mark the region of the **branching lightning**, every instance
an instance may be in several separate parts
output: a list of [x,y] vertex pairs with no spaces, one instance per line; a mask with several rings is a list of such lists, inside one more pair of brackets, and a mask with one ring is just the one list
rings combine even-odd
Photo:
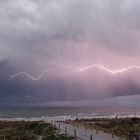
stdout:
[[86,43],[83,49],[83,54],[86,55],[86,51],[88,47],[88,43]]
[[[111,74],[116,74],[126,72],[130,70],[133,70],[140,69],[140,66],[132,65],[125,68],[123,68],[115,70],[110,69],[102,65],[98,64],[85,65],[85,63],[84,62],[84,66],[83,66],[80,61],[78,65],[73,62],[67,61],[64,60],[60,53],[60,48],[59,46],[55,52],[53,52],[52,48],[51,50],[47,49],[47,51],[50,55],[54,57],[54,60],[51,60],[45,63],[37,63],[40,65],[46,66],[50,68],[48,69],[46,69],[39,74],[39,75],[35,77],[30,74],[26,72],[21,72],[14,74],[9,77],[9,79],[12,79],[22,75],[26,76],[30,79],[35,81],[40,79],[47,73],[51,71],[57,72],[53,70],[59,70],[63,72],[76,72],[78,75],[79,71],[80,73],[86,71],[92,70],[98,68],[103,70]],[[87,55],[87,51],[86,51],[89,44],[87,42],[82,49],[82,58],[80,58],[86,60]]]

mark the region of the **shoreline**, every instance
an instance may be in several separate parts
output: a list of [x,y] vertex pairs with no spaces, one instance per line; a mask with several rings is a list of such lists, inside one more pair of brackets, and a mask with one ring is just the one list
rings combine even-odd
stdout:
[[55,121],[63,121],[63,122],[68,120],[85,119],[85,120],[88,119],[110,119],[110,120],[115,118],[117,117],[119,119],[124,119],[129,118],[127,119],[131,118],[129,119],[134,118],[140,118],[140,115],[134,116],[135,115],[123,116],[119,116],[115,115],[109,116],[88,116],[90,117],[82,116],[84,117],[80,116],[80,118],[77,114],[77,116],[75,115],[76,116],[70,115],[67,115],[63,116],[56,116],[50,117],[46,116],[36,117],[0,117],[0,121],[13,121],[11,120],[15,121],[19,121],[17,120],[22,121],[22,120],[27,121],[45,121],[49,120],[52,121],[50,120]]

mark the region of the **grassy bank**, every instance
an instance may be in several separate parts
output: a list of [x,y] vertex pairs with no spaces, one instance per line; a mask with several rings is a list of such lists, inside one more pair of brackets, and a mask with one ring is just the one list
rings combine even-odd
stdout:
[[32,140],[72,140],[72,137],[65,136],[61,134],[58,133],[57,129],[48,123],[46,123],[42,121],[0,121],[0,140]]

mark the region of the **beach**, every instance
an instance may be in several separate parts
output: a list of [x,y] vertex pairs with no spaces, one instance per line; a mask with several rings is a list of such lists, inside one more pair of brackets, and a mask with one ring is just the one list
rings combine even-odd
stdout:
[[[11,122],[15,123],[24,122],[42,122],[52,126],[54,128],[56,128],[56,132],[53,134],[59,134],[66,135],[70,137],[74,137],[76,135],[77,140],[89,140],[93,139],[98,140],[119,140],[120,138],[125,140],[126,139],[124,136],[118,135],[117,136],[115,132],[113,132],[111,128],[106,128],[102,127],[102,124],[105,124],[113,121],[118,122],[122,119],[122,120],[126,120],[126,118],[132,118],[139,117],[139,112],[137,108],[137,115],[134,108],[120,108],[112,109],[114,108],[107,109],[99,107],[100,108],[94,107],[64,107],[5,107],[1,107],[0,110],[0,120],[3,122]],[[41,134],[36,136],[37,140],[39,140],[43,139],[44,135],[45,134],[39,133]],[[120,122],[123,125],[128,127],[128,122],[126,123]],[[130,125],[129,125],[130,128],[132,126]],[[139,120],[137,123],[139,124]],[[126,121],[129,122],[129,120]],[[117,115],[117,120],[116,118]],[[96,127],[95,125],[96,122]]]

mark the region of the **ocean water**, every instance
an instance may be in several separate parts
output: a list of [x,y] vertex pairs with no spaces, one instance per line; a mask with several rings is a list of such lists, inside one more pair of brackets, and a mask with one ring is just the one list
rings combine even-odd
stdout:
[[56,119],[74,119],[78,117],[79,118],[93,118],[105,117],[109,118],[118,116],[119,117],[136,117],[134,116],[140,117],[140,108],[135,108],[121,107],[117,108],[119,107],[0,107],[0,119],[42,119],[40,120],[53,118]]

